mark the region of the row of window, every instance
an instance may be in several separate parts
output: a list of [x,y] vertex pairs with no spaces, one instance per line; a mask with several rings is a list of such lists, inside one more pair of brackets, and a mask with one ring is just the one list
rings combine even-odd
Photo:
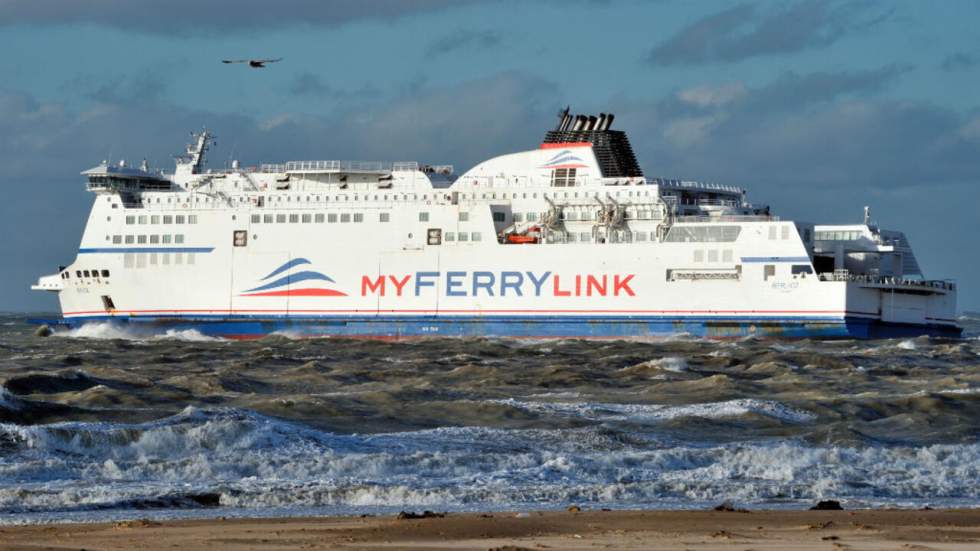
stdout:
[[[183,234],[159,234],[121,235],[117,234],[110,237],[113,244],[183,244],[185,240]],[[107,235],[107,240],[110,238]]]
[[482,240],[481,232],[460,232],[456,233],[452,232],[444,232],[444,240],[448,242],[458,241],[459,242],[468,242],[466,241],[478,242]]
[[166,225],[175,224],[198,224],[198,216],[193,213],[188,215],[127,215],[124,222],[128,225],[162,224]]
[[[76,278],[107,278],[111,275],[108,269],[100,269],[102,270],[94,269],[90,270],[86,269],[87,270],[76,270]],[[61,273],[61,279],[70,279],[70,272],[66,270]]]
[[147,266],[168,265],[180,265],[185,264],[194,266],[196,259],[195,253],[169,253],[165,252],[161,253],[128,253],[124,254],[123,262],[125,268],[146,268]]
[[698,249],[693,251],[693,261],[696,263],[706,262],[711,263],[719,262],[729,263],[733,262],[733,251],[730,249],[725,249],[720,251],[716,249]]
[[863,231],[817,231],[815,234],[815,240],[820,241],[853,241],[861,239],[864,235]]
[[[255,224],[288,223],[337,223],[338,221],[342,223],[360,223],[364,221],[364,213],[331,213],[327,214],[319,213],[314,214],[251,214],[251,223]],[[390,220],[390,214],[386,212],[379,213],[379,222],[387,222]]]

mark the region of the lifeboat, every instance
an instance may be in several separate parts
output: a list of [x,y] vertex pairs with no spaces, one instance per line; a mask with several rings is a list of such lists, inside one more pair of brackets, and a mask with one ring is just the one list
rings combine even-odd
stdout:
[[511,234],[507,236],[508,243],[518,244],[538,243],[538,238],[533,236],[527,235],[523,235]]

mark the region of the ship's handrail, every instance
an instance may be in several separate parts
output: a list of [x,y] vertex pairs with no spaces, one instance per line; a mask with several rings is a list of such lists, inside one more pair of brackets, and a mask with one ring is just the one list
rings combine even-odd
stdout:
[[717,222],[724,222],[728,223],[737,222],[769,222],[780,221],[779,216],[763,215],[727,215],[713,216],[691,215],[681,216],[675,216],[673,223],[694,223]]
[[262,164],[258,167],[257,172],[268,173],[307,172],[359,172],[380,173],[398,171],[415,171],[419,169],[419,162],[392,162],[337,160],[311,160],[309,161],[291,161],[284,163],[270,163]]
[[908,287],[929,288],[948,290],[955,290],[956,286],[955,281],[951,280],[928,280],[906,279],[901,277],[887,276],[880,276],[865,274],[853,274],[846,270],[836,270],[831,273],[823,273],[818,275],[821,281],[837,281],[861,283],[880,285],[888,285]]

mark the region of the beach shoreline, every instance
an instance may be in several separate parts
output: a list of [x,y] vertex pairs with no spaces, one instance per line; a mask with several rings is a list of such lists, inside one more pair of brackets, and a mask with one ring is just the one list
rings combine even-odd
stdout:
[[401,518],[394,516],[265,518],[155,521],[140,520],[100,523],[0,526],[0,549],[12,551],[46,549],[122,550],[127,549],[229,549],[253,551],[271,549],[343,549],[358,550],[387,549],[508,550],[565,549],[734,549],[773,550],[779,549],[862,550],[966,550],[980,547],[980,509],[876,509],[829,511],[797,510],[662,511],[572,510],[567,511],[434,514],[426,518]]

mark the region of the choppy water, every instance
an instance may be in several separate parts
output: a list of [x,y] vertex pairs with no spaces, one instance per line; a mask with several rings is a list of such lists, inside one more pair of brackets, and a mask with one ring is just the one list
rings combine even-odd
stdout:
[[39,339],[21,316],[0,318],[0,522],[182,515],[262,515],[377,512],[404,509],[542,509],[575,504],[597,507],[701,507],[727,500],[751,507],[799,506],[820,498],[841,499],[855,505],[980,505],[980,316],[962,316],[968,335],[962,340],[815,341],[670,339],[646,342],[555,340],[437,339],[390,343],[333,339],[294,340],[281,335],[254,342],[226,342],[191,333],[134,334],[102,324]]

